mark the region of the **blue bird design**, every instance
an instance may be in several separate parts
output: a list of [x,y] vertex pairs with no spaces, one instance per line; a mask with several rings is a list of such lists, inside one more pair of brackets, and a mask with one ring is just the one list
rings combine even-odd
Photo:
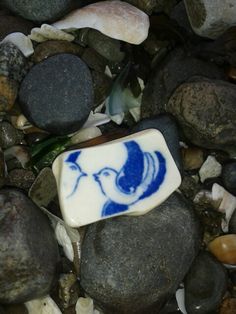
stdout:
[[128,156],[125,164],[119,172],[112,168],[106,167],[102,169],[93,176],[100,186],[102,192],[108,199],[102,210],[102,217],[122,212],[128,210],[129,206],[134,204],[140,200],[145,198],[151,195],[157,191],[164,180],[166,172],[166,164],[165,159],[160,152],[143,152],[135,141],[129,141],[124,144],[127,150]]
[[79,152],[74,152],[69,155],[69,156],[65,161],[67,164],[68,162],[69,167],[71,170],[76,172],[76,181],[72,191],[67,197],[68,198],[72,196],[76,191],[78,187],[79,183],[81,179],[81,178],[87,176],[87,174],[82,171],[78,163],[77,162],[79,155],[80,157],[81,151],[77,151]]

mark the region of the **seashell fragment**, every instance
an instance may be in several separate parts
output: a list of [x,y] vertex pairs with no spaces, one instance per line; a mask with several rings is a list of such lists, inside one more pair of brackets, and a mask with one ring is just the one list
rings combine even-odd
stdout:
[[62,314],[62,313],[56,304],[50,296],[46,296],[46,297],[39,299],[33,300],[25,303],[26,306],[29,314],[36,314],[34,313],[43,314]]
[[236,234],[229,234],[222,236],[218,237],[211,242],[209,243],[208,248],[211,253],[221,262],[227,264],[235,265],[236,263]]
[[149,16],[135,7],[123,1],[102,1],[100,2],[94,3],[72,12],[62,19],[54,23],[53,26],[59,29],[69,31],[88,27],[95,29],[112,38],[128,42],[132,44],[140,44],[147,38],[149,27]]
[[23,53],[25,57],[28,57],[34,53],[34,49],[31,41],[29,37],[28,37],[22,33],[18,32],[15,32],[8,35],[3,39],[1,43],[7,42],[11,42],[13,44]]
[[68,41],[70,42],[74,40],[74,36],[63,31],[59,29],[47,24],[43,24],[42,26],[41,24],[41,28],[34,28],[31,30],[31,34],[27,37],[30,37],[28,38],[39,43],[49,40],[61,40]]
[[77,302],[76,305],[76,314],[92,314],[94,313],[94,309],[93,300],[90,298],[86,298],[80,297]]
[[222,168],[221,164],[217,161],[215,157],[209,155],[203,164],[199,171],[199,174],[201,182],[203,182],[207,179],[210,178],[214,178],[220,176],[222,169]]

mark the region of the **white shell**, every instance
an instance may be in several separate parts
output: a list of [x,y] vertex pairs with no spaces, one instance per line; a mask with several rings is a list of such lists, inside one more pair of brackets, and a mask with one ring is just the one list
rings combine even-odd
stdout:
[[75,150],[63,153],[57,157],[53,164],[52,169],[57,182],[60,205],[63,217],[67,225],[74,227],[78,227],[104,219],[111,217],[125,214],[128,215],[141,215],[146,213],[160,204],[166,199],[178,188],[181,182],[181,176],[172,157],[162,134],[157,130],[153,129],[149,129],[111,142],[79,150]]
[[41,24],[41,28],[34,28],[31,30],[31,34],[29,36],[30,39],[40,43],[48,40],[56,40],[73,41],[75,37],[74,36],[56,28],[52,26],[47,24],[43,24],[42,26]]
[[94,308],[93,301],[92,299],[87,297],[87,298],[80,297],[77,302],[76,305],[76,314],[93,314],[94,312]]
[[186,310],[185,303],[185,291],[184,286],[183,288],[179,288],[176,292],[176,300],[179,308],[183,314],[188,314]]
[[31,40],[27,36],[22,33],[18,32],[14,32],[6,36],[2,41],[2,43],[6,42],[10,42],[16,46],[24,55],[26,57],[28,57],[34,53],[34,49]]
[[29,314],[62,314],[62,313],[56,304],[50,296],[46,296],[46,297],[38,299],[33,300],[25,303],[26,306]]
[[214,178],[220,176],[222,169],[222,168],[221,164],[217,161],[215,157],[209,155],[203,164],[199,171],[199,174],[201,182],[203,182],[207,179],[210,178]]
[[74,252],[73,248],[72,243],[67,233],[65,228],[61,223],[57,223],[55,230],[55,232],[56,238],[58,242],[63,248],[63,250],[66,256],[69,260],[73,262],[74,258]]
[[71,12],[67,16],[53,24],[56,28],[64,30],[73,30],[83,28],[93,28],[112,38],[128,42],[132,44],[140,44],[147,38],[149,27],[149,19],[148,15],[128,3],[121,1],[100,1]]

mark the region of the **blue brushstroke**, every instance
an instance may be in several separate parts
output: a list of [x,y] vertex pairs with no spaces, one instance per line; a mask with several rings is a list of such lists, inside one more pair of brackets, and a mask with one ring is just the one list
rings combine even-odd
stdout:
[[104,217],[109,216],[123,212],[127,210],[128,210],[128,206],[126,205],[119,204],[109,201],[108,202],[107,201],[103,207],[101,216]]

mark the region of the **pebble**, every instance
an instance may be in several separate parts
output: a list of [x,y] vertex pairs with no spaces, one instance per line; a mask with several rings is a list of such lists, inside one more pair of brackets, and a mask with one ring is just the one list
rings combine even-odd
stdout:
[[153,11],[157,5],[157,2],[159,1],[153,0],[127,0],[127,2],[138,8],[146,13],[150,15]]
[[201,182],[204,182],[206,179],[219,177],[221,175],[222,167],[220,163],[218,162],[214,156],[209,155],[203,164],[199,171],[199,174]]
[[210,253],[206,252],[201,252],[196,258],[193,263],[185,278],[184,282],[185,288],[185,302],[187,313],[196,314],[216,313],[217,310],[222,300],[227,288],[227,274],[224,268]]
[[172,113],[177,119],[187,139],[193,144],[211,149],[222,150],[233,154],[235,150],[234,143],[236,139],[236,113],[235,108],[236,94],[235,85],[225,81],[204,79],[199,77],[194,80],[181,85],[177,88],[166,106],[166,111]]
[[236,195],[236,162],[230,162],[230,163],[223,165],[222,172],[222,177],[223,183],[226,189],[233,194]]
[[10,10],[17,15],[29,20],[39,23],[44,21],[53,20],[57,19],[66,14],[69,10],[73,8],[75,1],[73,0],[53,0],[47,1],[43,0],[27,0],[23,2],[16,0],[3,0],[2,2],[4,6]]
[[[153,129],[149,129],[120,139],[105,145],[100,145],[80,150],[75,150],[63,153],[56,158],[52,167],[54,175],[56,179],[61,209],[64,220],[70,227],[78,227],[92,223],[96,221],[123,214],[142,215],[151,210],[168,198],[179,186],[181,182],[181,176],[169,151],[163,136],[159,131]],[[92,198],[87,196],[92,194]]]
[[21,192],[15,189],[3,189],[0,193],[2,224],[1,222],[0,239],[2,244],[0,250],[0,303],[19,303],[45,295],[50,291],[56,274],[56,268],[58,261],[58,250],[56,241],[48,219],[34,203]]
[[202,165],[204,161],[204,153],[202,149],[197,147],[190,147],[186,148],[183,148],[181,152],[182,152],[183,162],[184,169],[188,171],[193,170],[199,169]]
[[101,1],[73,11],[62,19],[53,24],[56,28],[65,30],[85,28],[86,27],[95,29],[112,38],[128,42],[129,43],[139,45],[147,38],[149,27],[149,16],[135,7],[125,2],[115,0],[113,1]]
[[193,29],[199,36],[206,37],[211,39],[215,39],[224,33],[231,26],[236,24],[236,5],[234,1],[230,0],[226,0],[223,2],[220,0],[215,0],[213,3],[212,0],[204,0],[198,1],[184,0],[187,12],[191,25]]
[[40,128],[54,134],[63,135],[72,133],[78,130],[84,123],[88,117],[93,105],[93,91],[91,74],[86,65],[80,58],[69,54],[60,54],[49,58],[33,67],[27,75],[21,85],[19,95],[19,99],[23,113],[30,122]]
[[231,217],[230,221],[229,222],[229,233],[231,233],[236,234],[236,210],[235,210]]
[[[108,313],[133,313],[137,314],[146,313],[158,313],[166,302],[175,292],[179,284],[185,275],[199,249],[200,241],[200,234],[198,221],[190,206],[180,194],[174,193],[170,198],[153,210],[145,215],[137,217],[117,217],[89,225],[82,245],[81,268],[81,285],[87,294],[96,300],[99,305]],[[165,232],[162,231],[165,225]]]
[[182,173],[183,168],[182,167],[182,160],[180,152],[179,137],[179,133],[177,125],[175,120],[171,115],[167,114],[162,114],[148,119],[144,119],[140,121],[133,127],[132,132],[138,132],[146,129],[153,128],[159,130],[163,135],[166,141],[167,145],[178,168],[181,173]]
[[223,79],[224,75],[222,69],[212,63],[203,61],[192,56],[187,55],[182,48],[176,48],[166,56],[166,58],[155,68],[146,85],[143,94],[141,110],[141,114],[142,118],[147,118],[164,111],[166,105],[169,99],[178,86],[179,86],[193,76],[202,76],[217,79]]
[[0,146],[4,149],[8,148],[15,145],[21,144],[23,140],[24,136],[24,134],[20,131],[14,128],[10,123],[6,121],[2,121],[1,123],[0,121]]
[[221,262],[225,264],[229,264],[236,265],[236,234],[228,234],[216,238],[211,242],[209,243],[208,248],[212,254],[216,256],[217,259]]
[[26,35],[30,33],[30,31],[34,26],[35,25],[31,22],[24,19],[20,17],[12,16],[8,14],[2,14],[0,20],[0,41],[1,41],[8,35],[15,32],[20,32]]
[[0,110],[1,112],[5,112],[11,110],[14,104],[17,97],[18,91],[18,87],[19,87],[17,82],[5,76],[1,75],[0,76]]
[[236,298],[226,298],[222,303],[220,307],[219,314],[235,314],[236,304]]
[[3,76],[7,77],[19,83],[23,78],[27,72],[28,68],[28,64],[27,60],[19,49],[13,44],[9,42],[3,42],[5,43],[0,43],[0,75]]
[[108,63],[108,61],[102,56],[93,49],[91,48],[86,48],[81,58],[91,69],[102,74],[102,76],[105,72],[105,69]]
[[38,63],[52,56],[63,53],[67,53],[72,54],[77,56],[81,56],[83,52],[84,49],[80,46],[79,45],[61,40],[49,40],[47,41],[42,43],[38,45],[37,46],[34,51],[34,56],[33,54],[32,59],[34,63]]
[[21,189],[28,191],[28,190],[31,186],[33,183],[35,179],[35,175],[34,174],[31,170],[23,169],[14,169],[9,172],[7,177],[5,183],[7,186],[13,187]]

